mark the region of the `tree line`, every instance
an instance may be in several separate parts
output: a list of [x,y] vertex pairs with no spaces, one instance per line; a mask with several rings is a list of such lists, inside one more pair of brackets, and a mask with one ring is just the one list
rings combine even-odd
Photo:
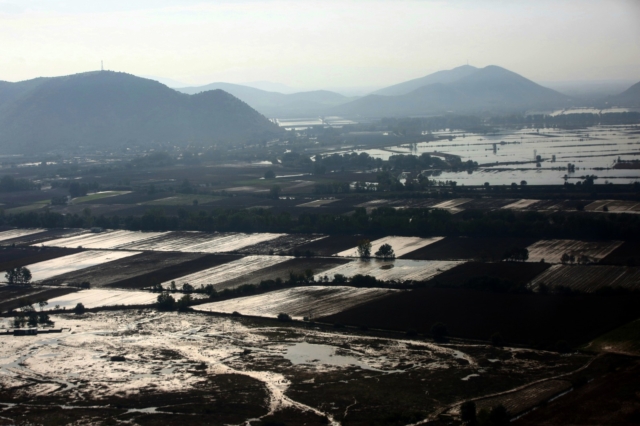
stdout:
[[0,224],[18,227],[73,228],[85,228],[96,227],[142,231],[162,231],[183,230],[213,232],[269,232],[347,234],[431,236],[535,237],[640,240],[640,216],[627,214],[593,214],[577,212],[564,212],[544,213],[532,211],[519,212],[508,210],[467,210],[455,215],[443,210],[380,207],[368,213],[365,208],[358,208],[350,215],[305,212],[296,217],[287,212],[274,212],[269,209],[229,209],[223,208],[189,212],[181,208],[176,215],[168,215],[160,208],[149,209],[141,216],[95,216],[87,209],[82,215],[72,214],[65,215],[48,211],[42,212],[29,212],[10,215],[0,214]]

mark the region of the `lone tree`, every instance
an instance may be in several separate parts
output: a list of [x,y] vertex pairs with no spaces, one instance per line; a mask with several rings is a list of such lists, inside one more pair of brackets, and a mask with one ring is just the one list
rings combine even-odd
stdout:
[[279,199],[282,190],[281,187],[278,185],[273,185],[270,190],[270,197],[274,199]]
[[81,315],[85,313],[85,307],[82,303],[78,303],[75,307],[74,309],[74,313],[77,315]]
[[266,179],[274,179],[276,176],[274,171],[273,170],[269,170],[265,172],[264,177]]
[[371,257],[371,252],[372,246],[370,240],[364,239],[365,240],[360,240],[358,243],[357,249],[358,255],[360,258],[367,259]]
[[32,275],[29,269],[25,267],[19,267],[8,270],[6,273],[5,277],[9,285],[27,285],[31,283]]
[[383,244],[375,254],[376,257],[381,258],[385,260],[395,259],[395,253],[391,245],[389,244]]

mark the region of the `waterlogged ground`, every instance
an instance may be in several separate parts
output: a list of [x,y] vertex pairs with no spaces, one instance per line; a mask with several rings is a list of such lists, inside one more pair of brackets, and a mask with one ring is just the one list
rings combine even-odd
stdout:
[[588,361],[588,357],[467,344],[436,344],[420,339],[382,337],[351,332],[246,319],[192,314],[162,313],[147,310],[54,316],[57,326],[69,327],[70,332],[24,337],[2,336],[0,348],[0,423],[65,424],[76,421],[83,424],[152,424],[186,422],[190,424],[263,424],[269,421],[290,424],[404,424],[421,422],[453,408],[462,400],[506,391],[534,381],[550,379],[581,367]]

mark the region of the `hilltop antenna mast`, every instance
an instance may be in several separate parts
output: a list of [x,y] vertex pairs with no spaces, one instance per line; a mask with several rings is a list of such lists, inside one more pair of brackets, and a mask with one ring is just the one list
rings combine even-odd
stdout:
[[101,59],[101,71],[104,71],[103,62]]

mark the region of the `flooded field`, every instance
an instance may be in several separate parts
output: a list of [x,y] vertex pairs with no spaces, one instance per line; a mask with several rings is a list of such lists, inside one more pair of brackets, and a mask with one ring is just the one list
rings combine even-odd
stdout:
[[74,248],[81,247],[87,249],[120,249],[125,247],[130,244],[167,234],[166,232],[138,232],[122,230],[114,230],[96,233],[87,232],[87,233],[66,238],[56,239],[42,243],[42,246]]
[[359,274],[372,276],[379,280],[392,281],[425,281],[464,262],[460,261],[444,261],[416,260],[398,259],[386,261],[375,259],[368,260],[356,260],[329,270],[315,276],[316,281],[320,281],[326,276],[329,280],[333,279],[334,275],[339,274],[349,277]]
[[247,256],[238,260],[229,262],[212,268],[207,269],[172,280],[163,283],[163,286],[168,286],[173,280],[180,288],[184,283],[188,283],[196,287],[203,285],[212,284],[217,290],[221,290],[226,287],[222,284],[227,281],[230,281],[235,279],[286,261],[292,258],[285,256],[264,256],[257,255],[253,256]]
[[[640,173],[636,170],[616,170],[612,168],[617,160],[631,160],[640,158],[640,137],[635,126],[599,126],[576,130],[548,129],[524,129],[516,131],[503,131],[487,135],[457,132],[439,132],[438,136],[451,137],[449,141],[443,140],[370,149],[356,149],[344,152],[365,152],[371,156],[386,160],[393,154],[415,155],[441,153],[458,155],[464,161],[476,161],[481,165],[481,169],[472,173],[462,172],[445,172],[437,173],[431,178],[443,181],[454,180],[460,185],[483,185],[486,181],[493,185],[509,185],[514,182],[518,184],[523,180],[530,184],[541,185],[550,184],[559,185],[565,183],[565,174],[569,182],[584,178],[585,175],[597,175],[599,179],[595,183],[603,183],[607,180],[617,183],[628,183],[640,181]],[[576,165],[576,171],[570,174],[566,169],[568,162]],[[536,164],[536,156],[541,156],[540,168]]]
[[0,242],[13,239],[44,232],[47,231],[44,229],[14,229],[0,232]]
[[623,241],[609,241],[589,242],[573,240],[541,240],[527,247],[529,251],[528,262],[539,262],[543,260],[548,263],[561,263],[562,254],[574,255],[577,261],[579,256],[586,256],[590,262],[596,262],[602,259],[621,245]]
[[285,313],[296,319],[301,319],[306,316],[312,318],[334,314],[358,305],[385,297],[401,290],[396,290],[373,288],[358,288],[343,286],[307,286],[269,292],[269,293],[194,306],[194,310],[227,313],[239,312],[244,315],[261,316],[275,318],[280,313]]
[[82,303],[86,308],[93,308],[109,306],[126,305],[150,305],[156,302],[158,294],[144,291],[103,290],[105,289],[91,289],[89,290],[83,290],[73,293],[53,298],[48,301],[49,304],[44,308],[45,310],[62,309],[73,309],[78,303]]
[[[399,257],[406,254],[436,242],[444,238],[444,237],[421,238],[417,237],[404,237],[388,236],[377,240],[371,241],[371,255],[373,256],[383,244],[390,244],[392,247],[396,256]],[[336,256],[343,257],[359,257],[357,247],[354,247],[337,253]]]
[[36,282],[74,271],[99,265],[138,254],[140,252],[120,251],[85,251],[78,253],[69,255],[28,265],[28,269],[32,272],[32,281]]
[[[290,424],[368,424],[389,416],[401,416],[403,424],[420,422],[455,406],[465,399],[507,391],[534,381],[545,380],[577,370],[590,361],[591,357],[575,354],[563,356],[554,353],[468,344],[438,345],[421,340],[384,338],[310,328],[268,327],[247,319],[220,318],[196,314],[159,313],[151,311],[115,311],[107,313],[51,316],[57,326],[71,331],[18,338],[4,337],[0,352],[0,386],[9,400],[0,400],[3,417],[19,416],[33,423],[41,423],[53,414],[63,423],[129,422],[137,424],[166,423],[170,412],[172,421],[182,421],[188,424],[243,424],[274,421]],[[53,407],[61,405],[65,408],[56,411]]]
[[634,290],[640,290],[640,268],[632,267],[609,266],[591,265],[587,266],[579,265],[554,265],[533,280],[528,286],[536,291],[541,283],[551,287],[561,285],[578,291],[587,292],[593,292],[605,286],[617,287],[621,287]]
[[166,234],[157,236],[141,242],[128,245],[122,248],[133,250],[170,251],[212,253],[220,253],[237,251],[253,245],[273,240],[286,235],[287,234],[263,233],[250,234],[238,233],[213,233],[191,232],[171,232]]

